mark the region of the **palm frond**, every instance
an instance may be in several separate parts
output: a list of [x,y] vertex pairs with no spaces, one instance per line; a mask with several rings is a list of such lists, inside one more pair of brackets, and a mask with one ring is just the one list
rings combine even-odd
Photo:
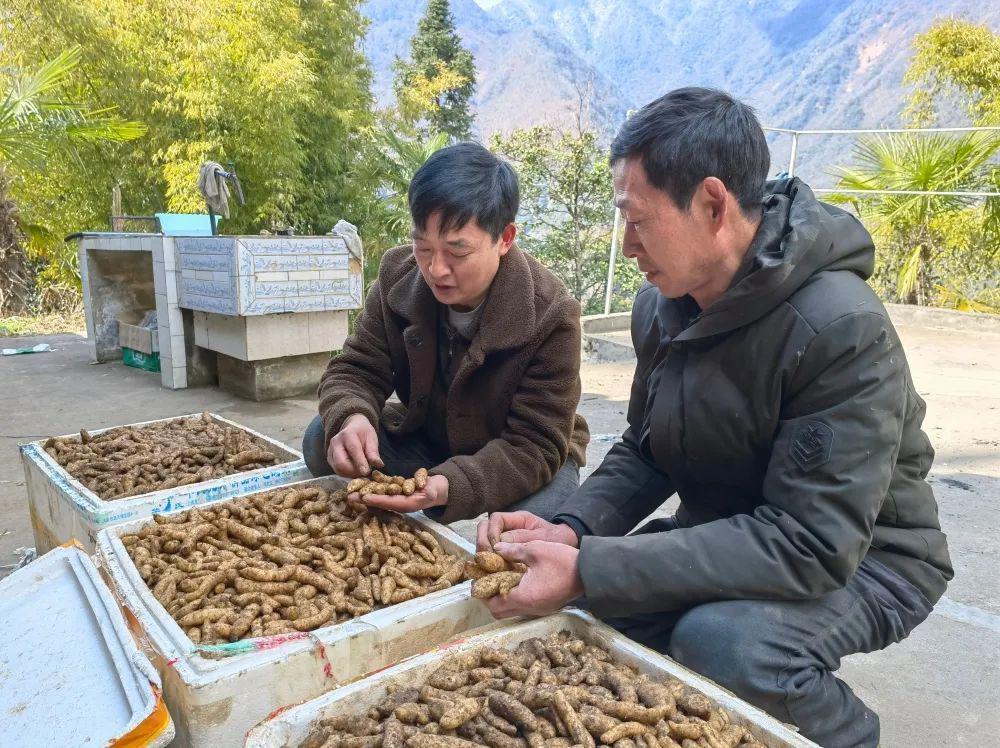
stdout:
[[919,244],[909,251],[903,262],[898,275],[897,286],[898,293],[901,298],[907,298],[917,289],[919,277],[923,249]]
[[935,284],[935,288],[939,294],[939,302],[942,306],[946,306],[961,311],[994,314],[1000,313],[1000,309],[985,303],[981,303],[961,292],[940,284]]
[[8,109],[16,119],[31,116],[39,117],[49,108],[56,109],[59,105],[55,102],[50,102],[45,97],[59,89],[67,80],[73,70],[79,62],[81,55],[81,46],[74,46],[60,53],[54,58],[41,66],[34,72],[15,77],[5,98],[4,109]]
[[87,113],[82,120],[66,126],[65,131],[66,136],[72,141],[95,142],[101,141],[112,142],[123,142],[136,139],[146,134],[147,130],[145,123],[134,121],[126,121],[111,117],[94,117],[91,113]]
[[[968,209],[978,199],[959,195],[927,195],[879,194],[880,191],[929,192],[967,192],[990,191],[995,188],[999,170],[995,162],[1000,146],[1000,137],[993,133],[973,132],[958,136],[945,133],[908,133],[861,138],[854,144],[852,165],[833,170],[839,189],[863,192],[872,191],[872,195],[844,194],[831,196],[835,202],[852,202],[874,231],[891,238],[890,246],[900,247],[903,253],[896,268],[895,294],[901,298],[909,298],[920,289],[921,280],[941,245],[941,239],[931,227],[940,218]],[[1000,212],[988,203],[986,215],[1000,217]]]
[[120,142],[141,137],[146,131],[145,125],[139,122],[125,121],[113,116],[115,108],[91,110],[80,104],[61,100],[56,95],[80,61],[81,51],[78,45],[64,51],[34,71],[15,76],[0,103],[0,160],[22,167],[37,165],[53,148],[72,148],[77,143]]

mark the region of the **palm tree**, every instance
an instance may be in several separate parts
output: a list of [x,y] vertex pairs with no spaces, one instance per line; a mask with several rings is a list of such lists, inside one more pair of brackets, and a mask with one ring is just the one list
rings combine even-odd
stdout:
[[[969,192],[993,190],[997,171],[993,158],[1000,148],[1000,139],[993,133],[975,132],[955,138],[944,133],[879,136],[859,140],[854,149],[855,166],[837,168],[838,188],[854,190],[889,190],[907,192]],[[852,195],[832,196],[833,201],[852,202],[860,216],[866,218],[884,251],[891,254],[890,263],[895,271],[895,297],[907,303],[926,303],[931,286],[930,281],[936,257],[943,251],[946,239],[940,227],[943,216],[969,210],[978,199],[956,195],[925,195],[887,194],[868,197]]]
[[408,231],[409,215],[407,196],[410,181],[417,170],[431,155],[449,143],[448,133],[435,133],[424,139],[417,137],[410,139],[388,129],[383,129],[378,132],[379,145],[382,156],[380,167],[380,189],[385,203],[390,208],[389,217],[385,225],[388,235],[401,237]]
[[77,46],[64,51],[33,72],[15,73],[0,101],[0,314],[24,311],[29,283],[26,260],[22,244],[24,232],[18,220],[16,207],[8,195],[9,180],[8,169],[12,167],[24,172],[41,167],[49,154],[57,150],[73,151],[81,143],[121,142],[141,137],[147,129],[143,123],[124,121],[113,116],[113,108],[91,110],[81,104],[61,100],[57,95],[79,63],[82,50]]
[[411,226],[407,194],[410,182],[417,169],[435,152],[449,143],[448,133],[437,133],[424,138],[417,134],[402,134],[395,118],[387,115],[387,122],[373,130],[370,157],[357,167],[357,176],[363,182],[376,184],[376,198],[364,221],[367,239],[366,244],[365,283],[371,283],[376,276],[383,250],[406,241]]

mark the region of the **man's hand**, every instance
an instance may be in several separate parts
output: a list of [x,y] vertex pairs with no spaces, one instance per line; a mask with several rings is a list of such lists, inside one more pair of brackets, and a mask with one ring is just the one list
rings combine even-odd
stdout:
[[352,494],[349,498],[363,501],[367,505],[402,513],[406,513],[446,504],[448,500],[448,479],[442,475],[430,475],[427,480],[425,488],[408,496],[402,495],[391,496],[370,494],[362,498],[357,494]]
[[377,432],[365,415],[353,414],[345,420],[340,431],[331,440],[328,447],[327,460],[338,476],[352,479],[367,476],[372,468],[382,468],[383,463],[379,456]]
[[539,541],[524,543],[498,543],[493,549],[508,561],[525,563],[529,568],[518,585],[504,598],[497,596],[485,601],[493,616],[498,619],[516,616],[545,616],[561,608],[570,601],[582,595],[584,591],[578,568],[579,550],[564,543]]
[[575,532],[567,525],[550,523],[527,511],[518,511],[514,512],[499,512],[491,514],[488,519],[480,521],[477,528],[477,551],[494,550],[497,543],[527,543],[531,541],[545,541],[578,547],[578,539]]

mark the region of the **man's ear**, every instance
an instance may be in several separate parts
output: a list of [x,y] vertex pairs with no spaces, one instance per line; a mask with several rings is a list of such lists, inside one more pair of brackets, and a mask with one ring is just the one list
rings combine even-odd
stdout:
[[716,177],[706,177],[700,186],[696,196],[701,208],[717,229],[721,227],[728,210],[728,192],[724,183]]
[[513,244],[517,234],[517,226],[512,222],[507,225],[503,230],[500,237],[500,247],[499,254],[502,256],[508,252]]

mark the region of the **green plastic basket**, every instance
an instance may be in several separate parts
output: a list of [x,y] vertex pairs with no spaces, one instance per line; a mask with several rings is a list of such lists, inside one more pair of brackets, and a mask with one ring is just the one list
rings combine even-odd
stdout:
[[148,354],[126,347],[122,347],[122,360],[125,365],[151,372],[161,372],[160,357],[158,352]]

